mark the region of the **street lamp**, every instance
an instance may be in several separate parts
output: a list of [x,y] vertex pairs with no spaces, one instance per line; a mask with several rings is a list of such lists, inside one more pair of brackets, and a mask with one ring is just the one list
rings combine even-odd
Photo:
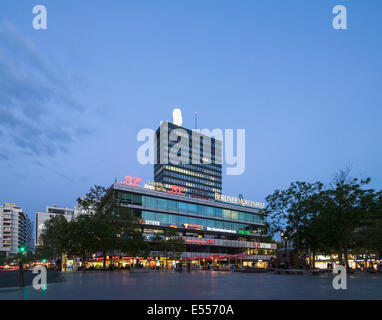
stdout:
[[288,235],[286,230],[285,230],[281,232],[281,238],[285,240],[285,268],[287,268],[288,260],[288,256],[287,245]]

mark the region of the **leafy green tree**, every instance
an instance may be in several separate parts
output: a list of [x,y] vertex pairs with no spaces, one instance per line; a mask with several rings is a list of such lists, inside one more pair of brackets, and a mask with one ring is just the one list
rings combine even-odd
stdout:
[[269,227],[271,233],[280,232],[286,232],[290,235],[288,239],[294,238],[296,245],[297,263],[297,267],[300,267],[300,255],[304,240],[301,236],[302,231],[309,220],[311,214],[309,202],[312,196],[313,195],[318,193],[322,190],[323,186],[322,182],[310,183],[297,181],[291,184],[289,188],[285,190],[277,190],[272,194],[266,197],[267,204],[266,211],[269,215],[271,221]]
[[64,248],[67,253],[73,255],[77,255],[81,256],[84,268],[83,267],[83,271],[86,272],[85,262],[86,260],[86,256],[94,252],[97,246],[97,226],[94,218],[90,215],[85,214],[78,217],[70,222],[67,231],[67,240]]
[[105,197],[109,189],[98,185],[94,185],[85,196],[85,197],[77,199],[78,205],[85,214],[80,215],[80,217],[86,216],[90,219],[86,218],[89,226],[91,224],[93,228],[93,237],[92,246],[95,251],[102,251],[103,255],[103,267],[106,268],[106,257],[107,251],[115,249],[117,234],[116,230],[114,229],[115,223],[114,217],[105,210]]
[[65,250],[68,240],[68,232],[69,224],[63,215],[57,215],[47,220],[44,224],[44,228],[40,236],[41,247],[37,250],[38,254],[47,258],[53,259],[57,260],[62,254]]
[[361,225],[363,221],[369,220],[372,216],[371,210],[373,206],[374,190],[362,188],[370,182],[369,178],[362,180],[350,177],[350,171],[348,170],[341,170],[336,175],[333,182],[328,189],[322,190],[315,200],[315,204],[316,214],[320,216],[322,235],[325,235],[325,243],[328,248],[338,254],[339,262],[344,264],[348,269],[348,255],[351,250],[356,250],[354,239],[354,235],[356,231]]
[[104,259],[103,261],[104,269],[106,266],[106,256],[108,252],[121,251],[127,254],[136,255],[148,252],[148,246],[142,237],[142,231],[138,220],[140,215],[129,207],[123,206],[116,196],[116,192],[110,188],[108,189],[104,187],[95,185],[89,191],[84,198],[77,198],[78,205],[92,218],[93,233],[93,245],[94,251],[102,251]]
[[364,255],[367,257],[376,256],[376,258],[380,258],[382,254],[382,235],[381,231],[382,225],[382,192],[373,192],[370,190],[363,198],[363,205],[364,215],[359,223],[350,236],[350,246],[352,249],[352,253],[359,255]]
[[173,229],[166,229],[161,237],[161,235],[157,234],[150,244],[151,250],[154,251],[158,251],[162,253],[160,254],[166,258],[165,262],[167,266],[167,258],[170,257],[174,259],[178,259],[185,250],[186,248],[184,240],[181,236],[179,236],[177,231]]

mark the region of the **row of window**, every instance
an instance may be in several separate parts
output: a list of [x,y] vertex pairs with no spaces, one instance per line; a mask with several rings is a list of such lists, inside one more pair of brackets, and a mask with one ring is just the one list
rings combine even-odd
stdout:
[[194,182],[199,183],[203,183],[209,185],[214,185],[222,187],[221,186],[221,179],[210,176],[212,177],[205,176],[202,178],[196,178],[192,176],[186,175],[188,174],[184,174],[168,171],[164,173],[166,174],[166,175],[171,177],[178,178],[185,180]]
[[164,177],[163,180],[165,182],[176,185],[184,185],[190,188],[194,188],[199,189],[206,191],[210,191],[220,193],[221,191],[221,189],[219,188],[215,188],[211,186],[207,186],[195,183],[181,181],[177,179],[167,178],[169,177]]
[[221,170],[222,172],[222,166],[221,164],[213,163],[211,164],[197,164],[181,165],[179,166],[193,171],[206,173],[212,175],[221,177],[222,175]]
[[266,216],[233,210],[225,209],[209,206],[190,203],[179,201],[139,195],[124,192],[120,192],[120,198],[128,203],[131,203],[141,205],[145,208],[150,208],[160,210],[169,210],[178,212],[195,214],[208,217],[221,218],[244,221],[250,223],[262,224],[266,222]]
[[152,212],[148,211],[142,211],[142,219],[145,223],[154,225],[173,226],[192,229],[200,229],[201,226],[203,230],[222,231],[235,231],[239,234],[258,234],[262,232],[262,228],[256,226],[240,223],[222,221],[202,218],[191,217],[174,215],[170,214]]

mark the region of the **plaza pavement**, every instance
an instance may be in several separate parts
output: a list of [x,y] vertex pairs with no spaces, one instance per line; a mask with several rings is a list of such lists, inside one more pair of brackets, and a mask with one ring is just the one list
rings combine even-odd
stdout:
[[160,272],[140,273],[131,274],[127,271],[103,271],[105,272],[63,273],[64,282],[49,282],[46,291],[36,290],[30,286],[20,289],[14,287],[0,289],[0,299],[41,299],[45,300],[60,299],[110,299],[114,300],[127,299],[136,299],[143,300],[147,299],[162,300],[168,299],[183,300],[197,300],[220,299],[227,300],[246,299],[303,299],[322,299],[326,300],[337,299],[382,299],[382,275],[349,275],[347,283],[348,290],[335,290],[332,286],[333,275],[304,276],[300,275],[279,275],[272,273],[244,273],[209,271]]

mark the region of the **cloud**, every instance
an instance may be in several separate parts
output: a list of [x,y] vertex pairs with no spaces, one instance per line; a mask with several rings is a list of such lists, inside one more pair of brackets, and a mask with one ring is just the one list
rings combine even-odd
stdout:
[[[1,23],[0,28],[0,133],[1,144],[13,147],[24,154],[37,156],[52,155],[61,152],[66,153],[70,150],[69,146],[74,142],[86,136],[91,134],[91,130],[84,126],[86,107],[73,94],[73,89],[48,62],[44,60],[35,45],[28,39],[24,37],[9,23]],[[9,155],[1,152],[0,159],[5,160],[10,159]]]

